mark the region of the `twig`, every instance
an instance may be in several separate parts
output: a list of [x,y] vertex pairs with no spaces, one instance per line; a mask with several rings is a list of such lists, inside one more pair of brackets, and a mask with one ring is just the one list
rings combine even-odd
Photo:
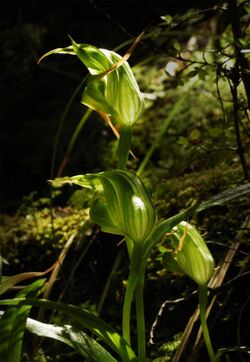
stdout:
[[[167,300],[163,302],[152,325],[150,332],[150,338],[149,342],[150,344],[154,344],[155,332],[157,326],[161,317],[162,317],[165,308],[169,305],[173,305],[188,301],[190,299],[195,295],[197,294],[197,290],[192,291],[194,292],[188,294],[184,297],[173,300]],[[228,289],[235,283],[242,278],[246,277],[250,275],[250,271],[239,274],[235,277],[231,279],[227,282],[218,287],[212,288],[208,288],[208,289],[212,294],[216,294],[219,292],[224,291]],[[237,252],[237,249],[230,249],[232,250],[236,250]]]
[[218,97],[221,107],[221,108],[223,115],[224,123],[226,123],[226,115],[224,106],[220,91],[219,84],[219,68],[217,68],[216,71],[216,89]]
[[154,341],[155,335],[155,331],[159,321],[160,317],[162,317],[164,310],[167,305],[174,305],[188,300],[192,297],[197,294],[197,290],[196,290],[189,294],[184,297],[173,300],[165,300],[160,307],[159,311],[151,327],[149,343],[153,345],[155,343]]
[[[58,263],[51,274],[51,275],[48,281],[45,285],[45,289],[43,294],[43,298],[46,299],[48,299],[50,295],[55,282],[56,282],[58,275],[62,267],[62,262],[61,262],[59,263]],[[75,232],[74,235],[73,233],[65,244],[60,254],[59,259],[66,256],[75,238],[76,234]]]
[[[228,244],[220,242],[211,241],[207,241],[206,240],[207,244],[211,244],[209,243],[216,245],[224,247],[228,249],[234,250],[238,253],[246,256],[250,256],[250,254],[241,250],[237,249],[237,250],[233,247],[231,245],[229,246]],[[244,231],[249,229],[243,228],[239,228],[238,231]]]
[[236,282],[240,279],[246,277],[250,275],[250,271],[242,273],[231,279],[227,282],[218,287],[212,288],[207,288],[213,293],[215,293],[226,290],[227,289],[233,285]]
[[[45,288],[43,293],[43,297],[44,299],[48,299],[51,292],[54,284],[60,271],[62,266],[62,262],[59,262],[55,267],[48,281],[45,285]],[[34,337],[32,343],[32,345],[30,355],[30,360],[33,361],[35,357],[37,351],[40,345],[41,341],[41,337],[35,336]],[[77,234],[73,233],[65,244],[60,254],[59,259],[59,260],[64,259],[69,249],[73,242],[76,235]],[[45,310],[41,308],[40,308],[38,312],[38,316],[37,319],[41,322],[42,322],[44,318]]]
[[249,181],[249,175],[243,148],[242,143],[241,135],[240,134],[239,118],[238,109],[239,111],[238,97],[237,88],[239,75],[237,66],[235,66],[235,72],[237,73],[232,76],[232,84],[229,78],[227,78],[230,87],[233,100],[234,125],[237,145],[238,150],[237,150],[241,163],[245,179]]
[[240,45],[239,42],[240,40],[243,36],[241,28],[239,7],[237,3],[237,0],[228,0],[228,10],[230,17],[230,19],[234,41],[234,45],[236,53],[236,62],[239,66],[241,70],[241,74],[248,102],[248,106],[250,107],[250,79],[248,59],[245,56],[241,51]]

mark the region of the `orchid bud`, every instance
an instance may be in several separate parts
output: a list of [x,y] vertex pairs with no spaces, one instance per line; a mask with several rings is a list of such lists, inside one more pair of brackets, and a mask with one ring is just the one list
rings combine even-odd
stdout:
[[164,264],[166,268],[174,272],[185,274],[194,280],[199,286],[205,285],[208,283],[214,271],[214,260],[204,240],[196,228],[190,224],[184,221],[173,228],[173,233],[170,234],[171,245],[175,251],[165,254],[164,259]]
[[141,114],[144,108],[144,102],[137,83],[130,67],[126,61],[106,74],[105,71],[109,70],[113,65],[120,61],[123,58],[115,52],[104,49],[99,49],[91,45],[85,44],[77,44],[72,40],[73,49],[75,53],[88,69],[91,74],[83,93],[82,102],[84,104],[95,111],[107,114],[120,126],[131,126],[138,118]]

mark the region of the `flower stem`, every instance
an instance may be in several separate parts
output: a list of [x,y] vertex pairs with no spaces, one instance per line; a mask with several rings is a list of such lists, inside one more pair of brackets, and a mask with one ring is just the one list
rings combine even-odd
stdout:
[[133,300],[135,290],[138,279],[138,277],[140,274],[142,255],[143,254],[142,247],[139,243],[135,243],[133,247],[132,255],[131,256],[130,269],[127,287],[125,295],[124,303],[123,307],[122,326],[123,337],[129,345],[131,344],[130,333],[131,308]]
[[144,262],[140,271],[139,279],[136,286],[135,295],[136,310],[137,328],[138,353],[138,362],[145,362],[146,360],[146,339],[145,326],[144,305],[143,293],[144,289],[145,269],[145,264]]
[[118,166],[117,164],[118,169],[120,169],[125,170],[126,168],[127,161],[132,139],[132,127],[128,126],[123,126],[121,129],[119,141],[117,154],[118,158]]
[[208,353],[211,362],[215,362],[216,360],[211,341],[208,328],[206,319],[207,301],[207,285],[200,285],[198,289],[199,302],[200,310],[200,317],[202,330],[204,339]]

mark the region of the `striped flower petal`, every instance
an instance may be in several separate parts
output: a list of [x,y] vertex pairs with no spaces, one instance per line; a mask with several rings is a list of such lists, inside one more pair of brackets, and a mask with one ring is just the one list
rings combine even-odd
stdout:
[[103,192],[107,211],[110,219],[117,230],[120,230],[121,234],[131,239],[135,242],[142,242],[149,236],[152,231],[156,221],[156,218],[154,209],[150,199],[142,182],[134,173],[127,171],[115,170],[97,174],[103,186]]
[[92,174],[79,175],[71,177],[60,178],[53,181],[53,186],[59,186],[66,183],[78,185],[87,188],[95,189],[97,192],[97,197],[90,211],[92,221],[100,226],[103,231],[109,232],[115,234],[123,235],[135,242],[144,242],[153,230],[156,222],[156,217],[153,205],[140,178],[130,171],[126,171],[116,170],[103,172]]
[[125,61],[124,63],[107,74],[103,76],[101,74],[109,69],[113,65],[120,61],[122,58],[118,53],[104,49],[99,49],[91,45],[85,44],[77,44],[71,38],[74,52],[77,56],[84,64],[88,69],[91,75],[90,76],[83,94],[82,103],[94,110],[110,115],[114,122],[115,122],[120,126],[131,126],[138,118],[141,114],[144,108],[144,102],[139,88],[129,64]]
[[206,285],[209,281],[214,271],[214,260],[204,240],[196,228],[187,222],[184,221],[173,228],[173,232],[170,237],[171,245],[175,251],[164,255],[164,264],[166,268],[174,272],[181,272],[187,275],[195,281],[199,285]]

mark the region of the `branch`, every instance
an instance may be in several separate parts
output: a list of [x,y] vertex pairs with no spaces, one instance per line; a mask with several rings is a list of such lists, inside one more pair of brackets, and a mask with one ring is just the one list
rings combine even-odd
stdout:
[[241,70],[242,80],[244,85],[249,107],[250,109],[250,77],[248,60],[242,52],[239,44],[239,40],[244,37],[243,36],[241,28],[240,19],[239,7],[237,3],[237,0],[228,0],[228,8],[234,41],[234,45],[236,53],[236,63],[238,63]]

